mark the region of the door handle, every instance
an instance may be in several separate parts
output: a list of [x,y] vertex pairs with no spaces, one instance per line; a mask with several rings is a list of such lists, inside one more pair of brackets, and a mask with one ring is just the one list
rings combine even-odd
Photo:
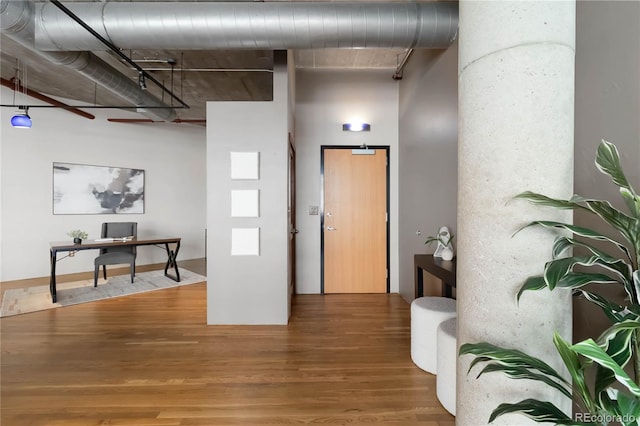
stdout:
[[291,230],[290,231],[291,234],[296,234],[300,232],[298,229],[293,229]]
[[333,231],[337,229],[331,226],[328,226],[327,229],[327,231]]

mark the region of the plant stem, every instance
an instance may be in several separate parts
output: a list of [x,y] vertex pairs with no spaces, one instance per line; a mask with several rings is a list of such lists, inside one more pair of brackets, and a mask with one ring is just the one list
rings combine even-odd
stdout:
[[632,355],[632,359],[634,370],[634,382],[640,386],[640,359],[639,355],[640,347],[640,332],[636,329],[634,332],[632,340],[632,344],[634,348]]

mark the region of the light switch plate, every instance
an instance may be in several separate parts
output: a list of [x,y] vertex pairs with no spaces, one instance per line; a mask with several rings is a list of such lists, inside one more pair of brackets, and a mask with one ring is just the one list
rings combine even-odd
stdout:
[[318,215],[319,213],[319,207],[317,206],[309,206],[309,215]]

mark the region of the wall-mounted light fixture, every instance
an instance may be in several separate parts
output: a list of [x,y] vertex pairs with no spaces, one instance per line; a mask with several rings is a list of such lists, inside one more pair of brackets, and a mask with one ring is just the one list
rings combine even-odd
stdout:
[[28,113],[28,107],[21,107],[21,109],[24,109],[24,113],[20,113],[15,115],[11,118],[11,123],[12,127],[17,128],[32,128],[32,121]]
[[344,123],[342,126],[342,130],[345,131],[359,132],[362,131],[370,131],[371,127],[371,125],[367,123]]

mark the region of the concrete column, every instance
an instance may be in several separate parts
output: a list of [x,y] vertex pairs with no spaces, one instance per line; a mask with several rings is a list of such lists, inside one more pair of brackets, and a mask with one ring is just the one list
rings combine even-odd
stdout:
[[[569,197],[573,191],[574,69],[575,39],[575,1],[473,1],[460,1],[459,71],[458,224],[458,344],[485,341],[507,347],[517,348],[544,359],[558,369],[562,364],[551,341],[554,329],[567,339],[571,338],[572,312],[570,294],[563,292],[530,292],[516,305],[516,292],[526,277],[541,273],[545,262],[550,259],[553,236],[548,230],[528,229],[512,236],[520,226],[532,220],[543,219],[571,221],[571,213],[533,206],[524,201],[510,201],[514,195],[526,190],[541,192],[554,197]],[[550,400],[570,414],[570,401],[545,387],[528,381],[510,379],[500,373],[491,373],[476,380],[477,371],[467,374],[472,357],[467,355],[458,359],[457,425],[486,425],[491,411],[501,403],[533,398]],[[529,424],[527,417],[511,415],[499,418],[494,424]]]

